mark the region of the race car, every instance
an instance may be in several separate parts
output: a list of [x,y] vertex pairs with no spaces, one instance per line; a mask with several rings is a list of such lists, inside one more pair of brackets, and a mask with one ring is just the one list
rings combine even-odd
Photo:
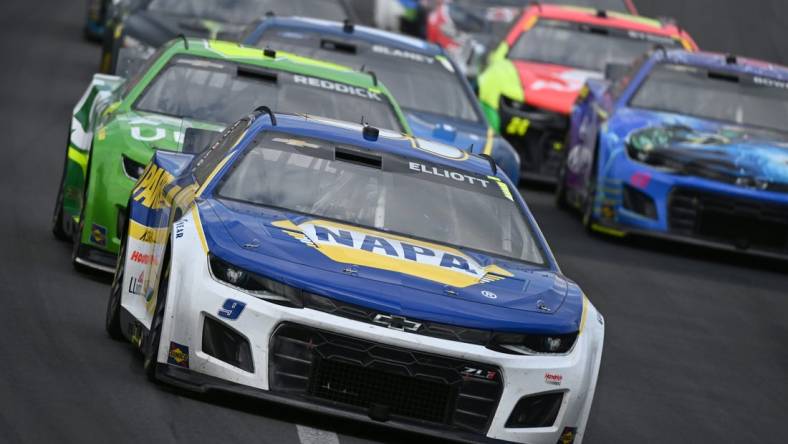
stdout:
[[569,141],[571,148],[562,167],[557,195],[558,203],[582,209],[584,223],[589,229],[617,236],[633,233],[644,234],[767,256],[788,258],[788,135],[785,124],[788,120],[788,68],[728,55],[660,49],[643,58],[613,82],[589,80],[584,98],[578,101],[572,114]]
[[519,151],[523,178],[529,180],[554,184],[561,160],[564,156],[564,145],[570,110],[587,78],[602,78],[607,68],[628,63],[655,46],[696,50],[697,46],[687,32],[671,22],[584,8],[538,5],[529,7],[505,39],[490,57],[490,65],[480,77],[480,100],[490,122]]
[[362,121],[382,127],[410,133],[409,127],[399,107],[383,84],[368,74],[354,72],[350,69],[281,52],[242,47],[235,43],[182,38],[169,43],[130,80],[97,74],[74,109],[61,184],[53,215],[53,233],[59,239],[73,239],[73,261],[78,268],[88,267],[110,272],[114,269],[124,221],[128,194],[156,149],[192,152],[204,149],[225,126],[263,102],[290,112],[304,112],[357,122]]
[[153,379],[198,392],[222,391],[275,401],[306,409],[467,442],[580,443],[584,435],[602,357],[604,320],[578,286],[563,276],[516,187],[488,159],[448,146],[368,126],[279,113],[263,107],[227,129],[221,139],[197,157],[157,151],[130,197],[128,222],[107,308],[106,327],[110,337],[129,340],[143,352],[145,373]]
[[[522,11],[531,2],[527,0],[437,0],[437,4],[431,8],[427,19],[426,36],[429,41],[436,43],[446,49],[459,65],[464,73],[474,82],[485,65],[488,53],[502,40]],[[574,5],[637,14],[635,7],[631,0],[552,0],[537,3]]]
[[273,14],[285,16],[293,15],[339,20],[356,19],[353,10],[348,4],[346,0],[135,0],[120,0],[124,5],[123,11],[115,14],[110,25],[111,29],[104,40],[101,63],[101,73],[115,73],[119,51],[123,48],[133,49],[145,55],[153,54],[158,47],[180,35],[232,41],[238,40],[247,26],[256,19],[266,14]]
[[416,39],[380,30],[351,24],[302,18],[275,18],[267,18],[244,38],[245,45],[283,50],[360,69],[373,73],[385,83],[401,106],[415,135],[420,137],[434,139],[478,153],[491,155],[513,182],[518,183],[520,170],[518,155],[506,140],[496,135],[488,123],[468,82],[459,72],[456,66],[438,46]]

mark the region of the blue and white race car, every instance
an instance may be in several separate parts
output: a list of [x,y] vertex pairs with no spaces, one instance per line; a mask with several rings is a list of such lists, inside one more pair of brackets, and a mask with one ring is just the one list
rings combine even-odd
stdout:
[[620,236],[629,233],[641,233],[733,250],[778,257],[788,257],[788,86],[788,68],[728,55],[657,49],[625,70],[611,66],[610,72],[619,72],[612,81],[589,80],[572,113],[569,141],[570,149],[563,166],[557,194],[558,204],[568,203],[582,210],[584,224],[590,229]]
[[158,151],[130,196],[128,224],[107,310],[107,330],[113,338],[130,340],[143,351],[148,376],[195,392],[227,391],[355,419],[468,442],[502,441],[552,444],[582,440],[594,394],[603,348],[604,320],[577,285],[563,276],[526,205],[511,182],[487,159],[451,147],[369,127],[299,115],[274,114],[263,109],[229,127],[218,141],[198,156]]
[[454,63],[439,46],[416,39],[376,29],[344,23],[305,18],[289,18],[267,17],[243,39],[245,45],[282,50],[368,71],[381,79],[401,105],[415,136],[433,139],[473,152],[491,155],[514,183],[518,183],[520,175],[520,159],[516,151],[503,137],[496,135],[487,121],[470,85]]

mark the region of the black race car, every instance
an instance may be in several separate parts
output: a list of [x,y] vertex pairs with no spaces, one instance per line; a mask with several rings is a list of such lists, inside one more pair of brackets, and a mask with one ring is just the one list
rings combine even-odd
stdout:
[[121,48],[128,48],[149,56],[162,44],[182,34],[188,37],[203,37],[211,39],[238,40],[252,21],[268,14],[280,16],[300,16],[333,20],[357,19],[347,0],[143,0],[94,0],[109,3],[98,10],[111,11],[112,16],[104,20],[104,43],[101,62],[101,71],[105,73],[115,73],[117,66],[118,54]]

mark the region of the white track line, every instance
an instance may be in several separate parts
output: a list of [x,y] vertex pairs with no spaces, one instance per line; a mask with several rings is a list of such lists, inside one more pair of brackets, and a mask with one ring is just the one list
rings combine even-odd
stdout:
[[339,438],[335,433],[323,430],[313,428],[301,425],[296,425],[299,439],[302,444],[339,444]]

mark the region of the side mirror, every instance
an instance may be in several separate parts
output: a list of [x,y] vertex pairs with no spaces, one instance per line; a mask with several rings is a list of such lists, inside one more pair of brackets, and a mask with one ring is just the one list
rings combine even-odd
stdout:
[[611,81],[615,81],[623,77],[628,73],[631,68],[631,66],[627,64],[614,63],[610,63],[605,66],[605,79]]

